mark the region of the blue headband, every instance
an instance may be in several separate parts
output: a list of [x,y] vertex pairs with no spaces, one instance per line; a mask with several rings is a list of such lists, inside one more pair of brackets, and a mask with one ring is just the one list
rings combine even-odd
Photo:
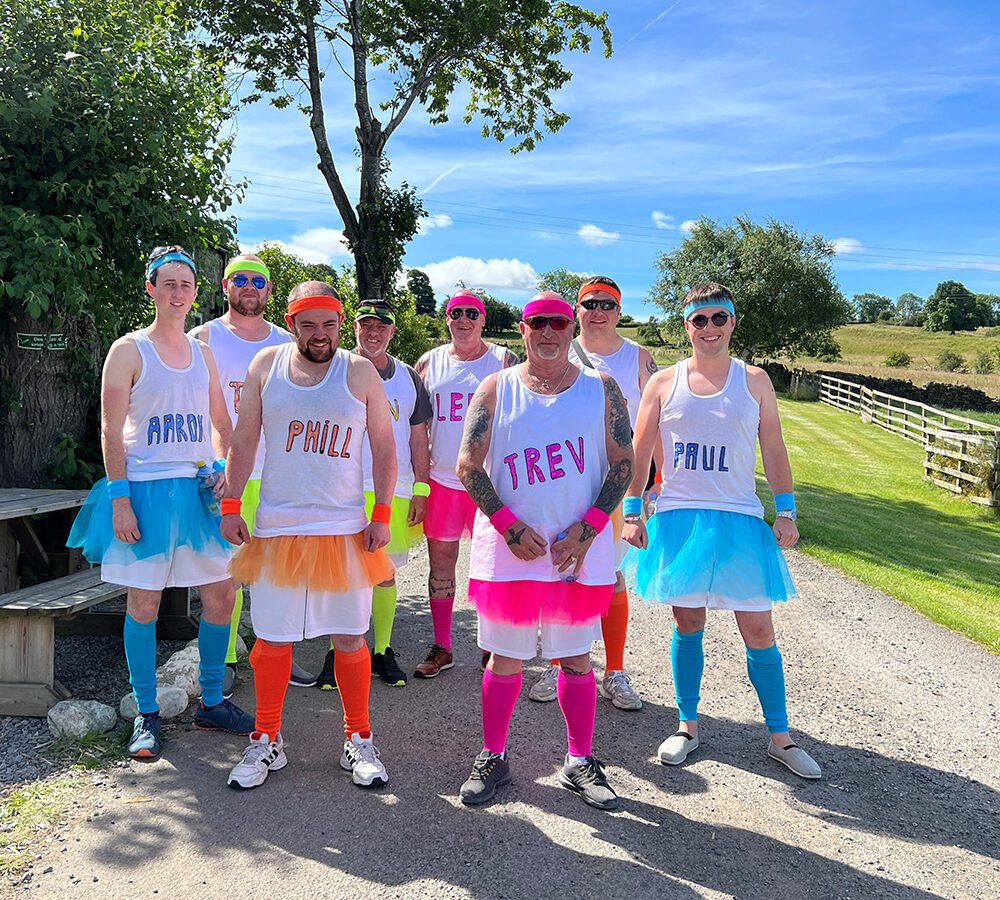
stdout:
[[718,307],[727,310],[731,315],[735,316],[736,312],[735,307],[733,302],[724,298],[718,297],[705,300],[692,301],[684,306],[683,313],[683,317],[686,321],[697,309],[704,307]]
[[186,253],[182,251],[172,251],[148,262],[146,270],[146,279],[150,280],[151,276],[158,268],[167,263],[176,262],[182,263],[190,267],[193,273],[197,274],[196,266],[192,258]]

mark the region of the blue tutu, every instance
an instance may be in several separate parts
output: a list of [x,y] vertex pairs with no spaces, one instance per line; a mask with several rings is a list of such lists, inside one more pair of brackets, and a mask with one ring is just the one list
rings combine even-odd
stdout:
[[621,569],[635,585],[639,596],[649,600],[690,608],[702,607],[746,611],[770,610],[772,603],[794,598],[797,594],[783,554],[770,527],[762,518],[742,513],[702,509],[675,509],[655,514],[647,523],[648,545],[645,550],[630,548]]
[[93,564],[102,563],[110,547],[126,548],[133,558],[139,560],[171,556],[176,547],[187,546],[198,552],[229,553],[230,546],[221,536],[218,522],[208,511],[200,495],[197,478],[170,478],[130,482],[131,504],[137,520],[140,538],[135,544],[123,544],[114,537],[112,519],[113,509],[105,478],[95,484],[75,520],[66,546],[82,548],[85,558]]

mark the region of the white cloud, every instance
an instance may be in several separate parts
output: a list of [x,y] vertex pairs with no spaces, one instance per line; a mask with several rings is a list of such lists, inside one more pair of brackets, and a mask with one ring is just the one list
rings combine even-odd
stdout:
[[835,239],[831,242],[833,246],[835,254],[840,255],[849,254],[857,254],[863,252],[864,248],[862,244],[859,240],[848,237],[840,237]]
[[268,241],[279,246],[285,251],[298,257],[307,263],[320,263],[333,264],[335,260],[350,259],[351,255],[345,242],[342,231],[326,227],[317,227],[292,235],[289,241]]
[[585,243],[596,246],[600,246],[610,244],[616,242],[621,235],[617,232],[607,231],[594,224],[585,224],[578,229],[577,234],[581,239]]
[[678,230],[686,233],[690,233],[693,229],[696,224],[697,224],[697,220],[690,220],[685,220],[678,226]]
[[674,230],[678,227],[672,221],[675,216],[668,215],[659,210],[654,210],[651,214],[651,218],[658,229],[670,230]]
[[421,218],[418,224],[418,234],[425,234],[430,231],[437,228],[446,228],[454,224],[451,216],[442,213],[429,215]]
[[482,288],[488,290],[505,290],[519,292],[533,292],[536,288],[539,275],[529,263],[516,259],[494,259],[486,260],[464,256],[458,256],[439,262],[416,266],[426,273],[435,291],[442,293],[452,293],[460,280],[470,288]]

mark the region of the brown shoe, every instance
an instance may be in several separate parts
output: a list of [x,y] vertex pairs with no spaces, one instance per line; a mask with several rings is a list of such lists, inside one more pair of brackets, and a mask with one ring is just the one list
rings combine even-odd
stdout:
[[452,651],[434,643],[430,649],[424,661],[416,667],[414,674],[416,678],[427,679],[437,677],[442,670],[449,669],[454,666]]

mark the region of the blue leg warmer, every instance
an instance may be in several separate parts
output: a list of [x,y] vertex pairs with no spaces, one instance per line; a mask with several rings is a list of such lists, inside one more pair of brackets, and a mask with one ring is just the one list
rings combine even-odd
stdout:
[[200,682],[202,690],[202,702],[207,708],[223,703],[222,687],[230,632],[230,623],[222,624],[212,624],[201,618],[199,626],[198,641],[200,660]]
[[700,699],[700,688],[704,667],[703,637],[704,629],[690,633],[678,632],[675,626],[671,643],[671,665],[675,689],[675,697],[681,721],[696,720],[698,704]]
[[768,731],[772,733],[784,732],[788,730],[785,684],[782,657],[775,643],[763,649],[746,648],[748,675],[758,695]]
[[156,691],[156,618],[148,623],[139,623],[126,613],[123,634],[125,652],[133,693],[139,712],[152,713],[159,712]]

